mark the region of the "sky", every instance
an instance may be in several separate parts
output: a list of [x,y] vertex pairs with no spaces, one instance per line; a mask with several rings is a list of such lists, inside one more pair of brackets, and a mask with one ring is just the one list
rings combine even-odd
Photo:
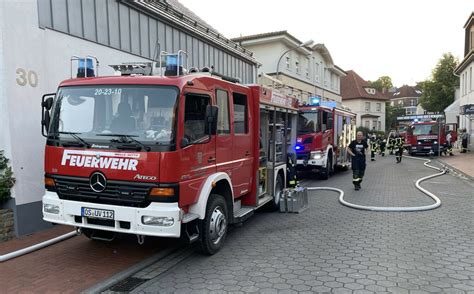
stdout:
[[293,0],[289,1],[273,0],[243,0],[235,1],[213,0],[178,0],[184,5],[228,38],[275,31],[285,30],[303,42],[313,39],[315,43],[325,43],[336,65],[345,70],[353,70],[366,80],[376,80],[379,76],[389,75],[395,86],[414,85],[418,82],[430,78],[432,70],[444,53],[450,52],[461,61],[464,55],[464,25],[474,10],[474,0],[359,0]]

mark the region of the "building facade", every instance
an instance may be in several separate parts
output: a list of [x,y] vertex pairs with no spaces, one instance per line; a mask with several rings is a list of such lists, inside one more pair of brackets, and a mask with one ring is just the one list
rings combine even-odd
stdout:
[[341,79],[341,87],[342,103],[351,109],[351,111],[357,114],[356,121],[357,126],[365,127],[371,130],[385,131],[385,104],[389,99],[383,94],[374,88],[370,86],[370,84],[362,78],[353,70],[348,70],[346,76]]
[[419,100],[422,94],[422,91],[412,86],[404,85],[397,89],[392,93],[389,93],[390,102],[391,106],[405,108],[405,115],[423,114],[424,111],[419,104]]
[[459,128],[465,128],[470,136],[470,148],[472,149],[474,145],[474,78],[473,74],[474,66],[474,12],[472,12],[464,27],[465,31],[465,43],[464,58],[457,68],[455,70],[455,74],[460,77],[460,98],[459,103],[460,107],[459,118]]
[[232,39],[243,47],[253,52],[256,59],[260,61],[262,65],[259,69],[259,83],[267,86],[282,87],[285,93],[296,98],[301,102],[308,102],[310,97],[317,96],[324,100],[336,101],[339,105],[341,103],[340,86],[340,78],[346,75],[343,70],[336,66],[328,50],[324,44],[301,46],[304,43],[285,31],[274,32],[240,37]]
[[42,206],[41,199],[44,192],[44,175],[43,164],[45,140],[40,133],[42,95],[55,92],[59,82],[71,77],[71,57],[92,55],[100,61],[99,75],[113,75],[114,71],[107,65],[128,62],[151,61],[162,51],[175,52],[181,49],[187,51],[189,67],[214,66],[215,70],[223,74],[240,78],[245,83],[256,83],[257,62],[249,51],[227,39],[175,0],[161,1],[84,0],[80,1],[60,0],[23,0],[19,1],[0,1],[0,148],[10,160],[17,182],[13,189],[13,199],[4,206],[14,209],[16,235],[24,235],[50,226],[42,220]]

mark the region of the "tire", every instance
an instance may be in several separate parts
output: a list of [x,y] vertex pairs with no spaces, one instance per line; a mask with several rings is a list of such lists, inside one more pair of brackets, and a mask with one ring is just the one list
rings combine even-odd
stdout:
[[271,211],[275,211],[279,210],[280,204],[280,202],[283,196],[283,180],[281,176],[282,175],[278,175],[276,180],[275,187],[275,195],[272,201],[269,202],[268,209]]
[[222,247],[226,238],[229,220],[227,204],[223,196],[216,194],[211,194],[207,203],[206,210],[206,214],[204,220],[200,221],[200,226],[201,237],[199,243],[199,251],[203,254],[208,255],[212,255],[218,252]]
[[322,179],[324,180],[328,180],[330,176],[333,172],[331,170],[333,169],[332,154],[329,154],[327,161],[326,168],[322,169],[321,176]]

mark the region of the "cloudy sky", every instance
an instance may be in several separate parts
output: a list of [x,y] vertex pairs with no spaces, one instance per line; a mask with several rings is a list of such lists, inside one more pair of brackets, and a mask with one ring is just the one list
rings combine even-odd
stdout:
[[309,0],[305,1],[301,0],[284,1],[278,0],[244,0],[234,1],[212,0],[178,0],[228,38],[273,31],[286,30],[303,42],[312,39],[317,43],[324,43],[329,50],[336,64],[346,70],[353,69],[367,80],[376,80],[379,76],[387,75],[391,77],[396,87],[405,84],[414,84],[429,77],[439,58],[446,52],[451,52],[462,60],[464,44],[464,25],[474,8],[474,0],[439,1],[435,0]]

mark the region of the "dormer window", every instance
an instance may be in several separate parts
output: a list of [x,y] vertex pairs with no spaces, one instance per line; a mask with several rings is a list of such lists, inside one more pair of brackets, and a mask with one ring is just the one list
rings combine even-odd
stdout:
[[373,95],[377,94],[376,93],[376,90],[373,88],[366,88],[367,93]]

